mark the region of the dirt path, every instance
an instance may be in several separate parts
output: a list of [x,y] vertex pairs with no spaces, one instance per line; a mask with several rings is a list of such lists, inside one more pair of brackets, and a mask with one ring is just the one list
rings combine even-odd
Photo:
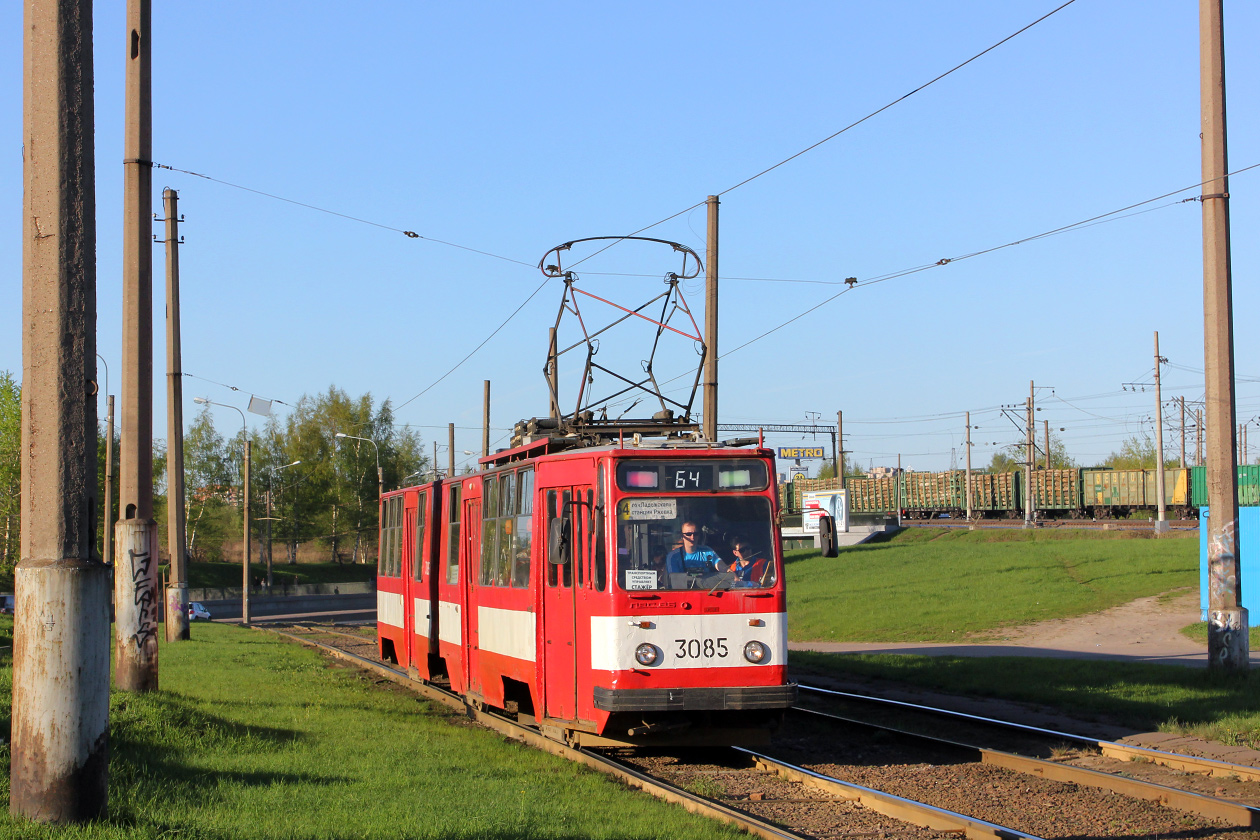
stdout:
[[[1206,664],[1206,645],[1193,641],[1180,633],[1181,629],[1200,620],[1199,597],[1195,589],[1177,595],[1144,598],[1097,613],[1068,619],[1050,620],[1020,627],[1004,629],[968,644],[890,643],[791,643],[792,649],[838,652],[887,652],[971,656],[1041,656],[1063,658],[1109,658],[1202,666]],[[1260,659],[1253,651],[1253,662]]]

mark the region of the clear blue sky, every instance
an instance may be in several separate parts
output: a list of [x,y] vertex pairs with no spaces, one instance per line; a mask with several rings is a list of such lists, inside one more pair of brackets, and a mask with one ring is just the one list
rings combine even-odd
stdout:
[[[154,5],[154,160],[386,226],[366,225],[177,172],[154,171],[154,211],[166,186],[180,192],[184,367],[187,418],[195,395],[244,407],[250,393],[290,403],[332,385],[401,404],[423,391],[504,321],[544,280],[532,266],[551,246],[580,237],[630,233],[724,191],[909,92],[1052,10],[1059,0],[926,2],[442,4],[226,3]],[[928,89],[722,198],[721,351],[727,352],[836,294],[844,278],[869,279],[1012,242],[1188,187],[1145,213],[856,289],[721,361],[721,422],[803,423],[812,411],[829,423],[843,409],[848,447],[860,462],[939,470],[962,461],[963,411],[972,410],[978,464],[1020,434],[995,408],[1021,402],[1035,379],[1046,418],[1079,462],[1092,464],[1151,426],[1154,396],[1121,385],[1153,380],[1153,330],[1174,367],[1166,370],[1164,396],[1202,399],[1201,205],[1172,203],[1199,193],[1198,6],[1189,0],[1080,0]],[[516,420],[548,411],[541,368],[561,289],[554,280],[457,372],[399,410],[398,419],[445,446],[447,422],[460,425],[456,450],[480,450],[482,379],[492,379],[496,439]],[[99,345],[119,389],[124,28],[122,2],[96,7]],[[21,3],[0,4],[0,149],[0,368],[21,372]],[[1260,415],[1257,168],[1231,180],[1239,420]],[[1260,164],[1258,117],[1260,5],[1226,0],[1231,168]],[[583,288],[637,305],[655,294],[675,259],[640,247],[616,247],[577,269],[656,277],[582,275]],[[155,246],[155,436],[165,437],[162,251]],[[704,249],[705,214],[701,207],[645,233]],[[662,379],[687,370],[695,356],[682,344],[656,364]],[[401,235],[397,228],[524,262],[527,266]],[[604,357],[641,358],[640,343],[620,348],[610,335]],[[684,285],[698,317],[704,305],[700,280]],[[215,422],[228,434],[240,418],[220,409]]]

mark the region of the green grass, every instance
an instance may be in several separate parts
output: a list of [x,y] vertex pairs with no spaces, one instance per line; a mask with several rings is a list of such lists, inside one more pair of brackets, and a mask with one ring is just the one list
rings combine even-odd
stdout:
[[956,657],[877,654],[865,655],[793,651],[790,658],[794,674],[808,685],[809,681],[802,673],[818,673],[841,677],[854,675],[889,680],[948,693],[1029,702],[1056,708],[1080,719],[1104,719],[1142,730],[1161,730],[1192,734],[1224,742],[1260,748],[1260,672],[1224,676],[1203,668],[1109,661],[1013,657]]
[[787,553],[789,630],[794,641],[952,641],[999,632],[1002,627],[1096,612],[1138,598],[1198,585],[1198,541],[1184,538],[1152,539],[1114,532],[1076,532],[1011,529],[971,531],[913,527],[882,542],[844,549],[832,560],[810,549]]
[[[161,692],[147,695],[112,694],[110,727],[110,808],[105,821],[59,830],[0,815],[0,835],[24,838],[317,838],[735,838],[738,833],[631,790],[603,776],[489,733],[388,683],[379,686],[352,668],[330,667],[318,654],[257,631],[219,625],[196,625],[192,642],[161,646]],[[0,674],[0,714],[7,730],[12,673],[6,656]],[[0,789],[8,799],[8,740],[0,749]],[[5,618],[0,634],[8,633],[12,623]]]
[[[328,563],[292,565],[277,563],[272,565],[274,586],[281,587],[287,584],[331,584],[375,580],[376,565],[357,565]],[[188,564],[189,588],[237,588],[241,586],[242,568],[239,563],[195,562]],[[252,578],[257,578],[265,575],[265,564],[255,561],[252,565]],[[169,567],[163,566],[163,575],[169,573]]]
[[[1183,628],[1180,632],[1192,640],[1201,643],[1206,647],[1208,639],[1208,626],[1206,622],[1198,622]],[[1253,625],[1249,629],[1249,648],[1253,651],[1258,650],[1257,646],[1260,642],[1260,628]]]

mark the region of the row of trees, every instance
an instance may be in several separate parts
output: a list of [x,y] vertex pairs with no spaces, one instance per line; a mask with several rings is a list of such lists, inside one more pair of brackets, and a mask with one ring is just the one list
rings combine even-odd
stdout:
[[[385,489],[395,488],[429,467],[418,433],[395,424],[389,400],[375,407],[370,393],[353,399],[343,390],[331,386],[323,395],[303,396],[282,422],[271,416],[261,431],[251,434],[251,515],[257,540],[270,524],[273,541],[284,545],[288,562],[295,562],[298,545],[317,540],[333,562],[363,562],[374,545],[378,524],[378,453]],[[210,406],[203,406],[186,432],[184,441],[185,503],[189,557],[206,560],[222,559],[224,544],[241,541],[241,491],[244,447],[244,430],[226,438],[215,426]],[[162,480],[157,502],[159,527],[165,541],[165,486]],[[336,438],[337,432],[351,437]]]
[[[274,543],[281,545],[288,560],[295,563],[298,546],[315,541],[336,562],[371,561],[378,524],[377,449],[386,490],[414,481],[430,467],[419,434],[395,423],[389,400],[377,406],[369,393],[353,399],[345,391],[332,386],[322,394],[302,397],[283,421],[271,416],[260,431],[251,432],[251,513],[253,537],[261,540],[270,524]],[[225,545],[239,545],[243,537],[241,494],[244,442],[243,428],[226,437],[214,424],[210,405],[203,406],[185,433],[184,446],[188,551],[192,559],[223,560]],[[10,372],[0,370],[0,573],[9,574],[19,559],[20,507],[20,387]],[[166,443],[158,439],[154,445],[155,517],[163,550],[167,548]],[[98,436],[98,500],[104,500],[106,442],[103,430]],[[118,517],[117,509],[99,517],[100,522],[113,523]],[[116,434],[113,448],[117,459],[119,441]],[[353,437],[336,438],[338,432]]]

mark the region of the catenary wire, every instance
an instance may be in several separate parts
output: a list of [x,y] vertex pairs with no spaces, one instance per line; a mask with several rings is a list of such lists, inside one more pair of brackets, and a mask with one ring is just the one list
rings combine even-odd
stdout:
[[[820,140],[765,169],[719,192],[717,196],[723,196],[765,175],[821,146],[869,120],[958,71],[1040,23],[1076,1],[1068,0],[1063,4],[962,62],[885,105]],[[708,202],[701,201],[625,236],[635,236],[689,212]],[[615,246],[622,240],[615,240],[570,266],[572,268]]]

